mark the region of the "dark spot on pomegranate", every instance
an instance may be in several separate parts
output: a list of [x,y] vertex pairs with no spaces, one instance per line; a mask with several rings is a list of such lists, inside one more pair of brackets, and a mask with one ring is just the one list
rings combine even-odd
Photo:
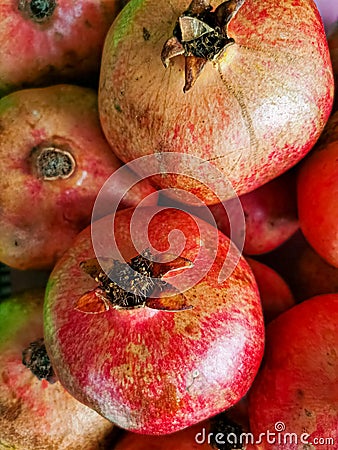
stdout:
[[307,416],[308,417],[312,417],[313,413],[312,415],[312,412],[306,409],[304,409],[306,417]]
[[41,23],[45,22],[50,19],[54,12],[57,5],[56,0],[19,0],[18,8],[22,13],[35,22]]
[[143,38],[146,42],[147,41],[150,39],[150,35],[151,36],[149,31],[144,27],[143,28]]
[[19,399],[14,402],[16,403],[9,405],[11,406],[4,405],[0,403],[0,417],[1,417],[10,422],[14,422],[19,416],[21,414],[22,406],[22,401],[23,400]]
[[9,381],[9,376],[7,372],[3,371],[1,375],[3,383],[6,384],[8,384],[10,380]]
[[56,379],[50,360],[47,353],[43,338],[38,340],[31,343],[22,353],[22,362],[26,367],[30,369],[33,374],[40,380],[45,379],[50,383],[54,383]]
[[115,110],[120,113],[122,112],[122,109],[120,105],[116,103],[114,105]]
[[45,180],[49,181],[69,178],[73,173],[76,166],[75,160],[69,150],[58,148],[52,145],[48,146],[43,145],[33,149],[31,156],[33,164],[33,171],[37,174],[38,178],[42,178]]
[[210,432],[210,443],[212,447],[218,450],[227,450],[244,449],[241,437],[243,430],[241,426],[229,419],[225,413],[222,413],[211,419]]

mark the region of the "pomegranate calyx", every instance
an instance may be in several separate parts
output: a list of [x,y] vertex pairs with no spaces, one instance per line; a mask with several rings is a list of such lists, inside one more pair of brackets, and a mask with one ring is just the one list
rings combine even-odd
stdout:
[[18,9],[26,16],[32,20],[37,23],[43,23],[49,20],[53,14],[57,4],[55,0],[19,0]]
[[230,21],[244,2],[244,0],[227,0],[221,4],[213,11],[208,1],[198,0],[192,0],[187,10],[178,18],[173,32],[173,36],[166,41],[161,52],[161,59],[166,69],[169,65],[170,59],[183,54],[185,58],[185,84],[183,90],[185,93],[193,86],[207,61],[213,61],[220,57],[229,45],[234,44],[235,40],[228,36],[227,28]]
[[240,450],[244,449],[241,437],[243,430],[241,426],[229,419],[225,412],[217,415],[211,420],[210,429],[210,443],[211,447],[217,450],[233,450],[237,449]]
[[41,178],[46,181],[52,181],[60,179],[68,179],[74,172],[76,167],[76,163],[74,158],[70,151],[51,144],[50,146],[45,144],[34,148],[31,154],[32,164],[33,165],[32,169],[38,178]]
[[43,338],[40,339],[29,344],[27,348],[23,350],[22,355],[22,362],[26,367],[30,369],[33,374],[40,380],[45,379],[52,385],[56,381],[56,377],[48,355],[46,349]]
[[[150,250],[146,249],[127,263],[123,263],[117,260],[110,260],[106,258],[99,259],[107,265],[106,270],[102,268],[99,261],[95,258],[80,263],[80,267],[98,283],[98,287],[91,291],[87,292],[76,301],[75,310],[91,314],[98,314],[106,311],[111,307],[118,309],[133,309],[143,307],[148,307],[152,309],[175,312],[193,308],[186,303],[184,294],[180,293],[176,288],[163,279],[167,274],[193,267],[193,263],[188,259],[180,257],[174,257],[166,254],[161,262],[155,262]],[[169,256],[170,260],[165,258]]]

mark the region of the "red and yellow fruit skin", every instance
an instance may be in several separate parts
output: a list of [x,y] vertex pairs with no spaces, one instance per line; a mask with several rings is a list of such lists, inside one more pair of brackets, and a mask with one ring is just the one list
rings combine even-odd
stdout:
[[298,180],[298,206],[300,226],[303,233],[310,244],[320,256],[333,266],[338,268],[338,163],[338,111],[331,118],[321,140],[316,148],[302,164]]
[[[108,141],[112,142],[119,158],[126,162],[147,154],[157,154],[161,171],[154,181],[161,188],[176,187],[188,190],[209,204],[225,200],[233,196],[226,183],[219,187],[222,191],[219,199],[196,179],[169,173],[160,155],[164,152],[175,152],[197,156],[212,163],[232,184],[237,194],[242,195],[255,189],[279,175],[298,162],[312,147],[317,140],[330,114],[333,98],[333,77],[327,42],[318,10],[312,0],[255,1],[246,0],[228,26],[228,34],[236,43],[228,47],[224,56],[214,63],[208,62],[191,90],[183,94],[184,78],[184,57],[172,58],[168,69],[163,68],[160,57],[163,45],[172,34],[177,19],[189,6],[190,0],[177,0],[170,2],[154,0],[130,1],[114,22],[107,35],[104,46],[100,78],[99,105],[101,122]],[[208,167],[202,163],[196,169],[196,177],[203,174],[207,186],[212,186],[214,181]],[[182,174],[191,173],[183,158],[175,169]],[[222,1],[213,2],[214,8]]]
[[268,266],[251,258],[246,258],[253,272],[259,289],[265,321],[267,324],[285,311],[295,305],[295,300],[289,287],[282,277],[274,270]]
[[285,425],[285,433],[295,433],[298,437],[298,445],[293,441],[269,443],[265,440],[261,448],[265,450],[303,450],[305,443],[301,443],[301,434],[308,433],[308,443],[315,443],[314,438],[332,438],[336,444],[314,445],[316,449],[332,450],[336,448],[338,436],[338,320],[338,294],[328,294],[311,298],[292,308],[270,323],[266,332],[266,347],[263,365],[249,393],[249,414],[251,431],[256,436],[269,430],[276,433],[275,424],[282,421]]
[[103,442],[113,429],[113,424],[79,402],[68,394],[58,381],[51,385],[45,380],[38,380],[27,367],[22,364],[22,351],[26,349],[30,343],[43,337],[42,313],[44,294],[44,290],[33,290],[24,292],[4,301],[0,305],[0,440],[0,449],[31,450],[98,450],[102,448]]
[[50,18],[41,24],[35,22],[19,10],[19,0],[2,0],[0,7],[0,39],[1,43],[0,64],[1,69],[0,78],[0,96],[21,88],[64,82],[89,82],[98,74],[102,49],[105,36],[118,11],[118,0],[88,0],[77,2],[70,0],[58,0],[54,12]]
[[[212,250],[218,242],[217,256],[209,271],[200,282],[185,292],[186,302],[192,309],[175,313],[142,308],[132,310],[112,309],[100,314],[86,314],[74,309],[76,302],[87,291],[96,287],[96,283],[80,269],[79,262],[93,257],[89,228],[83,231],[55,267],[48,283],[45,305],[45,337],[47,349],[58,377],[67,390],[78,399],[121,427],[136,432],[159,435],[174,432],[192,425],[224,410],[237,402],[248,390],[258,369],[263,352],[264,330],[260,300],[254,278],[246,261],[242,257],[230,277],[219,285],[218,276],[228,251],[231,261],[239,252],[228,239],[211,226],[178,210],[168,209],[155,215],[148,226],[148,239],[158,251],[168,250],[168,235],[171,230],[180,230],[186,238],[182,253],[177,241],[173,241],[173,251],[195,263],[187,277],[194,281],[212,259]],[[136,254],[129,230],[133,210],[123,210],[116,213],[114,229],[117,246],[127,262]],[[99,222],[100,229],[95,228],[101,240],[100,249],[108,248],[110,240],[111,217]],[[149,208],[138,209],[141,224],[153,210]],[[197,224],[202,232],[199,236]],[[198,251],[201,255],[195,260]]]
[[[114,156],[100,128],[97,109],[97,95],[90,89],[68,85],[57,85],[52,87],[22,90],[15,92],[0,100],[0,122],[1,126],[0,145],[0,261],[16,269],[32,269],[51,268],[80,231],[89,224],[95,199],[100,189],[109,176],[121,166],[121,162]],[[67,179],[46,180],[37,173],[32,155],[38,146],[43,147],[55,146],[69,151],[75,160],[76,168],[72,175]],[[131,189],[121,203],[121,207],[134,206],[154,191],[151,185],[145,180]],[[115,186],[117,196],[119,186]]]

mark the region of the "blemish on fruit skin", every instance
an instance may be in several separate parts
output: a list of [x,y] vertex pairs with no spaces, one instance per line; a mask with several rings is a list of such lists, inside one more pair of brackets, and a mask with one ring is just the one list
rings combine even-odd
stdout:
[[117,103],[115,103],[114,106],[115,110],[120,113],[122,112],[122,110],[121,106]]
[[143,28],[143,38],[146,42],[147,41],[150,39],[150,35],[151,36],[149,31],[144,27]]
[[86,179],[88,175],[88,173],[85,169],[84,172],[83,170],[80,177],[77,181],[76,184],[78,186],[82,186],[83,183]]
[[20,416],[22,408],[22,400],[20,399],[16,399],[13,403],[8,406],[9,405],[1,404],[0,402],[0,414],[3,419],[9,421],[9,422],[13,422]]
[[34,138],[36,142],[40,142],[44,140],[46,137],[46,132],[44,128],[33,128],[31,132],[32,137]]

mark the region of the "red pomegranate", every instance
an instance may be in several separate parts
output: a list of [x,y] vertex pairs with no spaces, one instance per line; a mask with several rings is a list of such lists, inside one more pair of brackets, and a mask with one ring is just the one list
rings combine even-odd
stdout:
[[[112,257],[105,273],[95,266],[90,227],[84,230],[54,268],[48,283],[45,305],[45,337],[46,347],[59,380],[73,396],[122,428],[146,434],[167,434],[195,424],[232,406],[247,392],[258,369],[263,351],[264,331],[261,307],[257,287],[250,269],[233,244],[212,226],[181,211],[171,209],[159,210],[150,208],[124,209],[95,223],[97,237],[95,248],[97,256]],[[151,262],[158,252],[166,252],[167,256],[180,255],[169,264]],[[148,285],[155,273],[160,274],[155,281],[165,283],[153,299],[152,294],[158,283]],[[140,249],[151,246],[155,249],[147,258],[135,248],[135,238]],[[232,265],[234,271],[224,280],[220,282],[226,260],[226,269]],[[125,262],[118,261],[112,241],[113,236]],[[131,235],[130,227],[137,211],[136,236]],[[144,223],[148,223],[146,238],[139,240]],[[113,282],[106,276],[114,273]],[[140,272],[148,275],[140,280]],[[185,262],[181,267],[176,261]],[[170,286],[172,295],[166,292]]]
[[69,0],[2,0],[0,7],[0,39],[1,43],[0,64],[0,97],[14,90],[22,88],[63,82],[92,83],[97,78],[104,39],[109,28],[118,11],[118,0],[84,0],[80,2]]
[[[126,162],[144,155],[155,154],[158,168],[154,182],[162,188],[179,188],[190,191],[209,204],[225,200],[234,195],[227,182],[231,182],[238,195],[250,192],[284,172],[302,158],[312,147],[322,131],[331,111],[333,96],[333,78],[327,42],[319,12],[312,0],[282,1],[266,0],[234,0],[222,2],[175,0],[171,1],[144,0],[129,2],[112,25],[105,41],[100,78],[99,105],[101,122],[108,141],[112,143],[119,158]],[[211,189],[214,179],[206,160],[221,172],[220,198],[216,198]],[[173,170],[167,164],[166,152],[177,153],[177,162]],[[192,168],[189,156],[193,155],[202,159]]]
[[309,299],[282,314],[267,327],[264,363],[249,393],[249,412],[251,431],[257,439],[261,436],[261,450],[302,450],[309,448],[332,450],[336,448],[338,440],[338,310],[338,294],[327,294]]
[[[30,269],[51,268],[80,231],[90,223],[91,214],[96,196],[107,178],[121,166],[121,162],[114,156],[100,128],[97,109],[97,96],[93,90],[69,85],[57,85],[52,87],[21,90],[0,99],[0,120],[1,124],[0,143],[0,260],[10,266],[19,269]],[[124,198],[121,207],[135,206],[143,199],[155,191],[145,179],[132,188]],[[117,196],[123,188],[122,179],[120,184],[116,184],[113,191]],[[135,179],[134,174],[129,173],[131,181]]]
[[316,148],[301,165],[298,180],[298,206],[300,227],[304,235],[310,244],[322,258],[338,269],[338,163],[338,112],[335,112],[330,119],[323,135]]
[[43,335],[42,313],[44,294],[44,290],[34,290],[21,293],[3,301],[0,305],[0,449],[31,450],[44,450],[48,449],[67,450],[96,450],[103,449],[114,428],[111,423],[70,396],[57,380],[52,384],[47,381],[52,376],[52,372],[45,349],[41,343]]
[[313,296],[338,292],[338,269],[329,264],[316,253],[306,240],[299,230],[284,244],[276,250],[264,255],[260,257],[260,261],[277,271],[285,280],[290,287],[298,303]]
[[251,258],[246,258],[253,272],[259,289],[265,321],[267,324],[285,311],[295,305],[295,300],[289,287],[282,277],[274,270],[268,266]]
[[[296,175],[294,171],[288,171],[288,172],[247,194],[240,196],[240,200],[243,210],[245,218],[245,238],[243,252],[248,255],[259,255],[273,250],[288,240],[299,227],[297,211]],[[227,213],[227,206],[231,200],[222,204],[211,205],[210,209],[216,221],[218,228],[229,237],[229,221]]]

